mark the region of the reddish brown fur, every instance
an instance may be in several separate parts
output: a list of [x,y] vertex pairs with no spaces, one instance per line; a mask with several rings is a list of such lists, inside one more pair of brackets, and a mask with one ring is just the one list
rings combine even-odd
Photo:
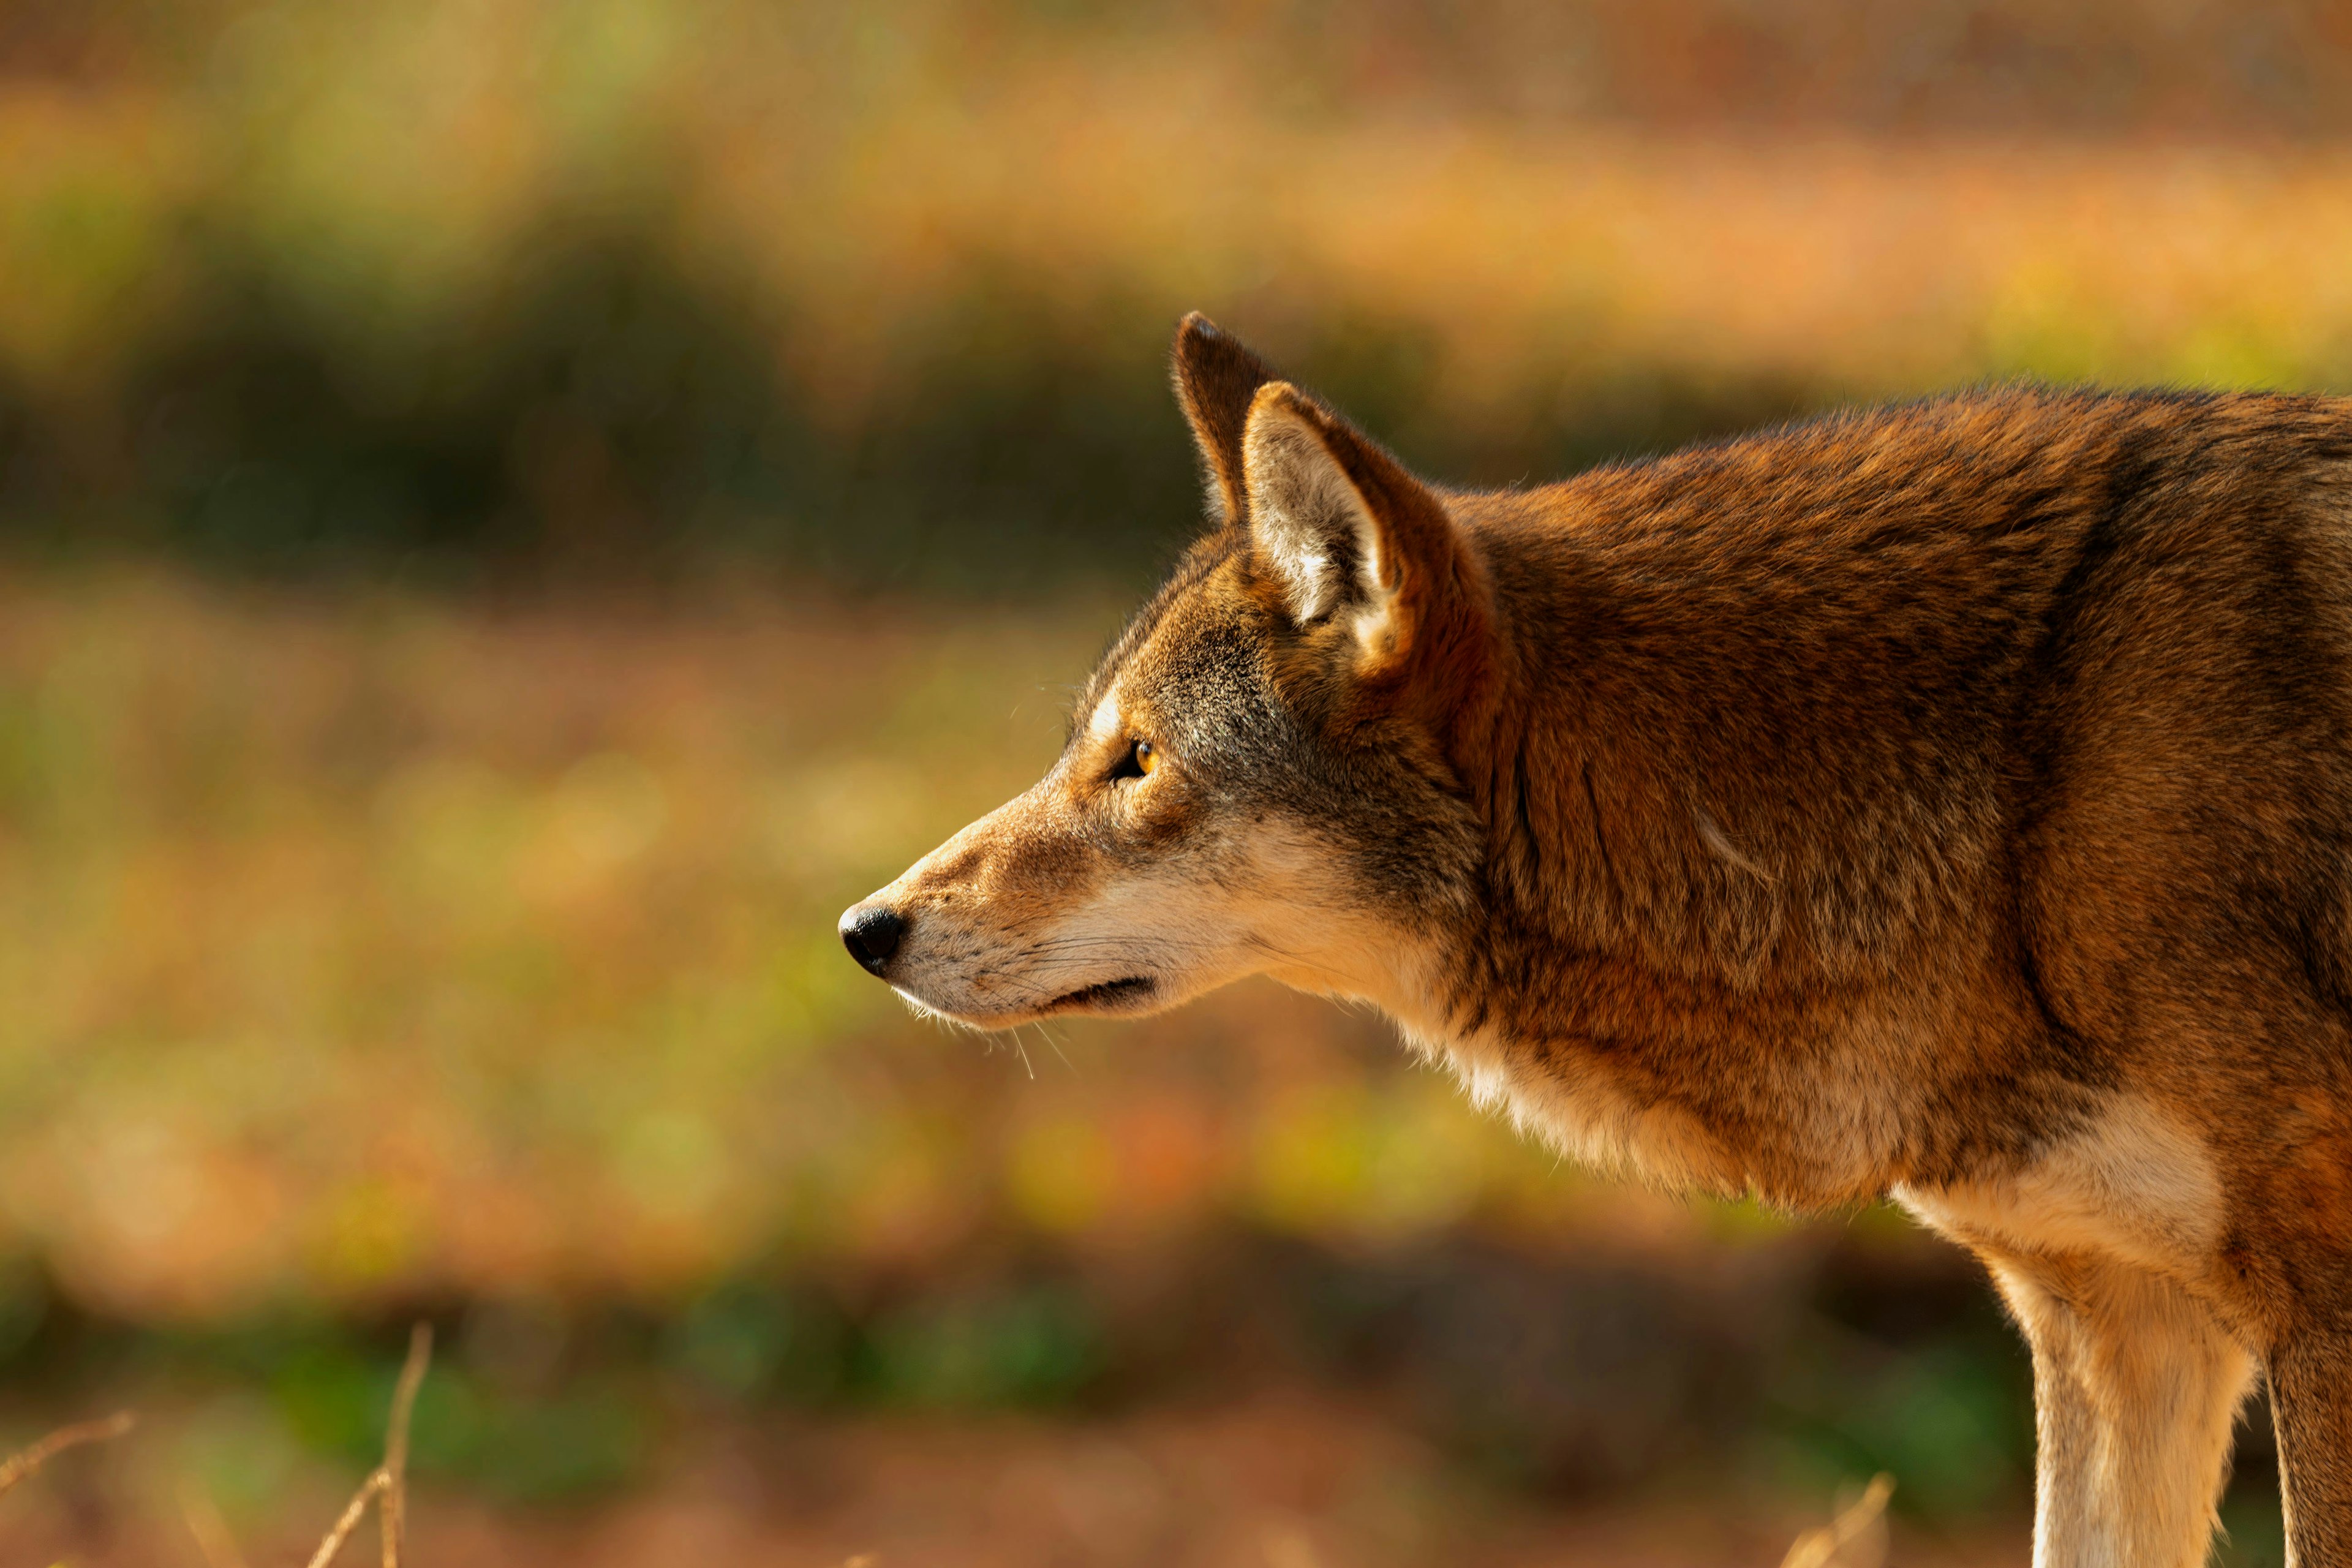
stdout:
[[[2267,1364],[2280,1426],[2295,1563],[2352,1563],[2352,404],[2311,398],[1996,392],[1828,419],[1516,493],[1440,492],[1197,318],[1179,335],[1178,382],[1225,517],[1103,663],[1055,773],[877,895],[908,921],[892,978],[911,994],[986,1024],[1068,1008],[1161,1005],[1250,970],[1378,1001],[1473,1084],[1564,1145],[1668,1181],[1821,1206],[1894,1194],[1985,1257],[2034,1345],[2043,1432],[2039,1563],[2197,1563],[2250,1355]],[[1170,760],[1148,782],[1119,771],[1140,737]]]

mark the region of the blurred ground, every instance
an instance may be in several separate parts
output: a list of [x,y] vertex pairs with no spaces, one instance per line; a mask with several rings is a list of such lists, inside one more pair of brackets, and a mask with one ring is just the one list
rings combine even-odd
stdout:
[[[1795,1535],[1829,1516],[1829,1499],[1810,1511],[1783,1500],[1717,1492],[1665,1508],[1549,1508],[1463,1481],[1434,1455],[1361,1404],[1294,1395],[1108,1421],[887,1422],[708,1426],[670,1447],[663,1475],[623,1501],[569,1515],[521,1517],[425,1489],[416,1499],[414,1557],[450,1568],[563,1563],[587,1568],[683,1562],[831,1567],[858,1559],[966,1568],[1107,1564],[1116,1568],[1346,1568],[1467,1562],[1509,1568],[1591,1562],[1618,1568],[1695,1568],[1778,1563]],[[137,1461],[95,1462],[38,1495],[16,1499],[0,1546],[23,1561],[71,1560],[97,1565],[202,1563],[186,1515],[212,1506],[199,1494],[137,1473]],[[2025,1556],[2025,1521],[2012,1518],[1953,1531],[1897,1524],[1887,1560],[1928,1568],[1971,1568]],[[342,1500],[339,1491],[306,1485],[289,1516],[244,1542],[257,1562],[301,1560]],[[1846,1562],[1879,1560],[1867,1546]]]
[[[1030,777],[1055,750],[1067,689],[1201,511],[1162,355],[1181,312],[1206,308],[1437,477],[1507,485],[1836,404],[2011,375],[2341,389],[2352,368],[2352,10],[2342,5],[2002,0],[1136,5],[972,0],[780,5],[734,0],[21,0],[0,8],[0,1440],[128,1401],[153,1414],[146,1434],[0,1499],[0,1557],[193,1564],[188,1498],[210,1499],[260,1563],[305,1549],[373,1455],[405,1322],[430,1318],[446,1347],[417,1416],[421,1561],[1253,1563],[1774,1563],[1793,1531],[1875,1471],[1897,1478],[1896,1563],[2017,1560],[2030,1458],[2024,1359],[1966,1261],[1878,1210],[1811,1223],[1629,1191],[1570,1170],[1477,1116],[1368,1018],[1251,985],[1151,1023],[979,1039],[916,1025],[838,952],[834,913]],[[2233,1564],[2279,1560],[2266,1433],[2254,1423],[2228,1510]]]

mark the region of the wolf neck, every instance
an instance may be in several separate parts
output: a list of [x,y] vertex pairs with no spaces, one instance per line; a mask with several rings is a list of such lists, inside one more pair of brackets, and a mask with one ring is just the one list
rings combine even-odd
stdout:
[[[1906,647],[1864,625],[1876,606],[1803,603],[1787,563],[1764,556],[1728,567],[1670,532],[1630,542],[1598,531],[1480,530],[1496,584],[1500,683],[1477,792],[1486,829],[1486,902],[1490,926],[1458,968],[1467,1017],[1523,1035],[1624,1026],[1626,1016],[1583,1017],[1578,995],[1642,994],[1657,1028],[1676,1028],[1676,1018],[1752,1005],[1769,994],[1856,988],[1885,980],[1988,869],[2000,815],[1986,716],[2000,701],[1932,710],[1950,672],[1928,667],[1942,650]],[[1883,666],[1861,683],[1826,665],[1848,640]],[[1983,667],[2000,668],[2004,650],[1984,649]]]
[[1487,541],[1496,589],[1497,689],[1468,744],[1486,765],[1466,773],[1485,833],[1474,923],[1424,972],[1434,981],[1425,1004],[1390,1008],[1423,1052],[1452,1064],[1469,1089],[1574,1159],[1680,1190],[1749,1193],[1808,1208],[1875,1194],[1895,1158],[1881,1127],[1826,1137],[1806,1106],[1836,1102],[1831,1085],[1864,1068],[1857,1041],[1929,1037],[1883,1006],[1932,927],[1949,933],[1962,885],[1984,874],[1993,837],[1990,795],[1906,772],[1865,726],[1900,721],[1866,712],[1841,730],[1764,622],[1712,607],[1704,617],[1684,616],[1655,584],[1693,579],[1594,557],[1551,531],[1537,554],[1511,537]]
[[1627,605],[1604,575],[1561,570],[1539,610],[1522,603],[1498,617],[1509,679],[1496,710],[1483,816],[1487,827],[1487,907],[1499,930],[1489,945],[1532,972],[1562,964],[1633,963],[1665,975],[1740,988],[1759,984],[1789,943],[1785,847],[1755,831],[1753,802],[1716,787],[1685,726],[1706,716],[1661,713],[1668,689],[1686,685],[1673,658],[1654,648],[1635,665],[1626,646]]

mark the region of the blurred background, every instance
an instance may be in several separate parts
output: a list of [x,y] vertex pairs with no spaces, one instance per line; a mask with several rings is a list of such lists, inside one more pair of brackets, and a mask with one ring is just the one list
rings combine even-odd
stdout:
[[[1433,476],[1511,484],[1829,405],[2011,376],[2342,389],[2352,381],[2352,6],[2340,0],[1499,0],[1103,5],[1096,0],[8,0],[0,8],[0,1447],[125,1402],[147,1425],[0,1500],[5,1561],[194,1564],[298,1560],[373,1458],[407,1322],[429,1318],[443,1347],[416,1417],[419,1563],[1136,1565],[1763,1564],[1874,1472],[1895,1477],[1895,1562],[2022,1562],[2032,1453],[2027,1363],[1966,1258],[1880,1210],[1808,1224],[1598,1184],[1473,1113],[1369,1018],[1249,984],[1156,1022],[975,1037],[919,1025],[840,952],[834,915],[1051,759],[1072,683],[1202,514],[1163,356],[1177,317],[1204,308]],[[2275,1480],[2257,1414],[2227,1509],[2233,1564],[2278,1562]]]

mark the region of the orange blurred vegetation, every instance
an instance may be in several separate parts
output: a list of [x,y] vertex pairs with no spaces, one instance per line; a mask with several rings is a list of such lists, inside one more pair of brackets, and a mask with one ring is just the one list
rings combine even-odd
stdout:
[[[1332,1237],[1404,1238],[1473,1220],[1554,1228],[1584,1207],[1588,1187],[1461,1106],[1451,1084],[1402,1064],[1369,1022],[1263,987],[1140,1029],[1056,1028],[995,1044],[918,1025],[839,952],[831,916],[912,852],[1023,784],[1054,747],[1062,679],[1081,670],[1105,616],[890,617],[762,601],[677,614],[471,611],[389,595],[359,605],[145,579],[9,589],[0,620],[0,984],[15,1000],[0,1025],[0,1195],[14,1248],[46,1256],[87,1302],[133,1315],[215,1314],[294,1293],[342,1300],[575,1290],[667,1300],[778,1246],[805,1264],[930,1257],[1001,1228],[1127,1247],[1219,1217]],[[1591,1223],[1685,1235],[1700,1218],[1613,1197]]]

